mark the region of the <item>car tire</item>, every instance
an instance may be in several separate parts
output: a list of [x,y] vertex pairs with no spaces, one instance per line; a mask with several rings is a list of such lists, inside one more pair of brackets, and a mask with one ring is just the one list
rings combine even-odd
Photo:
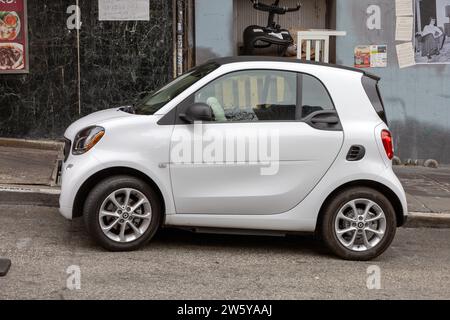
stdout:
[[[159,228],[162,214],[162,205],[160,199],[155,191],[148,184],[141,180],[131,176],[113,176],[102,181],[94,187],[87,197],[84,207],[84,218],[86,227],[89,234],[93,239],[97,243],[107,250],[115,252],[120,251],[134,251],[146,244],[152,239]],[[134,205],[138,206],[141,201],[143,203],[132,213],[126,210],[132,210]],[[128,200],[125,204],[126,198],[128,195]],[[103,215],[106,211],[109,215]],[[102,231],[111,228],[109,231]],[[124,231],[122,236],[122,227]]]
[[[345,260],[364,261],[371,260],[381,255],[391,244],[395,236],[397,227],[396,215],[392,205],[388,199],[381,193],[375,189],[364,187],[353,187],[340,192],[326,204],[323,213],[320,229],[320,234],[322,239],[333,254]],[[370,206],[367,216],[363,221],[365,210]],[[354,213],[356,207],[356,216]],[[347,230],[353,230],[344,233]],[[372,221],[377,218],[379,220]]]

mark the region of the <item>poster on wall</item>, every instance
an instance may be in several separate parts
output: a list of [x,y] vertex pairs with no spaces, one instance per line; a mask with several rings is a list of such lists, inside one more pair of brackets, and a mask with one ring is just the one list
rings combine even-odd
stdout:
[[361,45],[356,47],[355,46],[354,57],[354,66],[358,68],[369,68],[370,66],[370,46],[368,45]]
[[0,73],[28,73],[28,53],[27,30],[27,21],[26,0],[4,0],[0,2]]
[[415,0],[415,35],[414,40],[415,62],[418,64],[450,64],[450,0]]
[[373,68],[386,68],[387,66],[387,45],[372,45],[371,48],[371,63],[370,67]]
[[387,45],[360,45],[355,47],[354,58],[355,61],[354,66],[357,68],[387,68]]

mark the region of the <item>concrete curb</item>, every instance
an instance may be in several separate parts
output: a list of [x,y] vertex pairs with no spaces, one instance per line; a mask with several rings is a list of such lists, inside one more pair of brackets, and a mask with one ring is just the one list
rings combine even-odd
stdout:
[[[59,207],[59,201],[60,189],[57,187],[33,186],[5,185],[0,185],[0,205],[29,205],[49,207],[55,208]],[[408,220],[404,228],[426,228],[445,229],[450,228],[450,213],[425,213],[411,212],[409,216]]]
[[56,187],[34,186],[3,185],[0,185],[0,205],[13,205],[17,204],[24,205],[32,205],[36,206],[53,207],[51,208],[59,207],[59,201],[60,189]]
[[414,212],[409,214],[408,220],[404,228],[434,228],[441,229],[450,228],[450,213],[422,213]]
[[64,147],[64,143],[58,141],[52,140],[36,140],[16,139],[4,138],[0,138],[0,146],[6,147],[21,148],[48,150],[61,151]]

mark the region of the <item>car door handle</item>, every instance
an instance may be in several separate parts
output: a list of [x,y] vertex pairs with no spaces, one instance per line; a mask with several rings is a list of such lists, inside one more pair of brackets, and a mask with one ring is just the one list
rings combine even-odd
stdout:
[[339,118],[335,116],[331,116],[327,117],[322,117],[312,118],[311,121],[314,124],[326,124],[335,125],[339,123]]

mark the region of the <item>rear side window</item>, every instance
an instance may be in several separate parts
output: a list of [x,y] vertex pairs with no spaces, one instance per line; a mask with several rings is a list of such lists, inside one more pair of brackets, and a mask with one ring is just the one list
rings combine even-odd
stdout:
[[305,74],[298,74],[299,84],[299,104],[301,107],[302,113],[300,118],[303,120],[312,114],[316,112],[325,111],[335,111],[334,105],[324,85],[316,78],[312,76]]
[[381,96],[378,85],[378,80],[376,80],[366,76],[363,76],[362,81],[363,86],[368,96],[373,107],[381,119],[387,124],[389,124],[388,123],[383,102]]

